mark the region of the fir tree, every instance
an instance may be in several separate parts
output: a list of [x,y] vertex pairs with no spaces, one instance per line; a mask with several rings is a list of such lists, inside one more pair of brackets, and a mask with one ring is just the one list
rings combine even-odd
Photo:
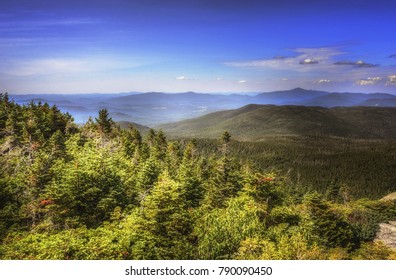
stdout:
[[106,134],[110,133],[114,124],[113,120],[109,117],[109,113],[107,109],[105,108],[98,111],[98,118],[95,118],[96,123],[98,126],[100,132]]

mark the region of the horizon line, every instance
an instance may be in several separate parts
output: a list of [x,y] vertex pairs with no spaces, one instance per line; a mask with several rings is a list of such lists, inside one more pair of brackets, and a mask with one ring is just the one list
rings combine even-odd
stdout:
[[134,95],[155,93],[172,95],[175,94],[184,94],[188,93],[199,94],[222,95],[247,95],[267,93],[278,92],[284,92],[296,90],[313,91],[325,92],[330,93],[349,93],[356,94],[354,93],[367,94],[379,94],[377,93],[385,94],[396,95],[392,93],[386,92],[360,92],[338,91],[329,91],[312,89],[308,89],[300,87],[294,87],[294,88],[282,90],[262,91],[242,91],[236,92],[226,91],[208,92],[186,91],[180,92],[158,91],[141,91],[119,92],[94,92],[88,93],[90,92],[82,93],[11,93],[6,91],[1,93],[3,94],[23,96],[24,95],[96,95]]

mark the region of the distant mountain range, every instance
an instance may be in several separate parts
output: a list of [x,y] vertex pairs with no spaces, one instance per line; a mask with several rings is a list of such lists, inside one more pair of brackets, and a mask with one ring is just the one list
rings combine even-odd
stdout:
[[327,108],[315,106],[307,106],[285,105],[281,106],[269,105],[248,105],[238,109],[216,112],[197,118],[158,126],[157,129],[161,128],[169,135],[179,137],[208,138],[219,138],[224,131],[228,131],[234,139],[246,141],[258,141],[269,136],[323,136],[365,139],[396,139],[396,108],[354,107],[343,107]]
[[160,124],[179,121],[200,116],[217,111],[235,109],[251,104],[293,105],[318,106],[329,108],[340,106],[396,107],[396,95],[381,93],[364,94],[360,93],[334,93],[296,88],[291,90],[260,93],[256,95],[232,94],[206,94],[190,92],[170,94],[155,92],[144,93],[104,94],[46,94],[36,95],[32,94],[24,95],[9,95],[18,103],[27,103],[32,100],[55,104],[61,109],[72,114],[78,124],[88,120],[89,116],[97,116],[98,109],[107,108],[115,121],[126,121],[138,123],[147,126],[155,126]]

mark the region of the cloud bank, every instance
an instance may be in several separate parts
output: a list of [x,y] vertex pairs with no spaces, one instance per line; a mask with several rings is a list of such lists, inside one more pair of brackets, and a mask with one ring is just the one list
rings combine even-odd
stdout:
[[364,60],[359,60],[355,62],[349,61],[343,61],[335,62],[334,65],[349,65],[361,68],[370,68],[379,66],[380,65],[368,63],[363,61]]
[[333,62],[333,57],[339,55],[343,53],[338,48],[332,47],[325,47],[321,48],[298,48],[290,50],[297,54],[294,56],[289,56],[279,55],[274,57],[270,59],[265,59],[245,61],[233,61],[224,63],[225,66],[235,67],[256,68],[268,69],[285,70],[290,70],[304,72],[308,71],[312,69],[328,68]]

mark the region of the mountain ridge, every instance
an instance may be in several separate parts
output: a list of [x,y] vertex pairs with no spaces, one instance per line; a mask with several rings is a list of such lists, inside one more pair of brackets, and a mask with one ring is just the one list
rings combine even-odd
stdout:
[[326,108],[315,106],[281,105],[283,106],[250,104],[235,110],[227,110],[208,114],[197,118],[161,125],[155,128],[162,129],[168,134],[177,137],[218,138],[221,133],[225,131],[229,131],[234,139],[246,141],[257,141],[267,136],[280,135],[287,135],[310,136],[314,135],[349,138],[368,139],[396,139],[396,108],[356,107],[344,107]]
[[366,94],[362,93],[332,93],[324,91],[310,90],[299,88],[289,90],[257,93],[256,95],[238,94],[217,94],[190,92],[175,93],[173,94],[158,92],[114,94],[76,94],[68,95],[64,94],[52,95],[10,95],[18,104],[25,104],[33,100],[46,102],[52,105],[56,104],[61,110],[70,112],[78,123],[83,123],[90,117],[96,116],[100,109],[107,108],[115,121],[127,121],[139,123],[146,126],[156,126],[162,123],[174,122],[201,116],[212,112],[235,109],[251,104],[293,105],[330,107],[343,106],[359,106],[363,105],[377,107],[396,107],[396,96],[391,94],[383,93]]

